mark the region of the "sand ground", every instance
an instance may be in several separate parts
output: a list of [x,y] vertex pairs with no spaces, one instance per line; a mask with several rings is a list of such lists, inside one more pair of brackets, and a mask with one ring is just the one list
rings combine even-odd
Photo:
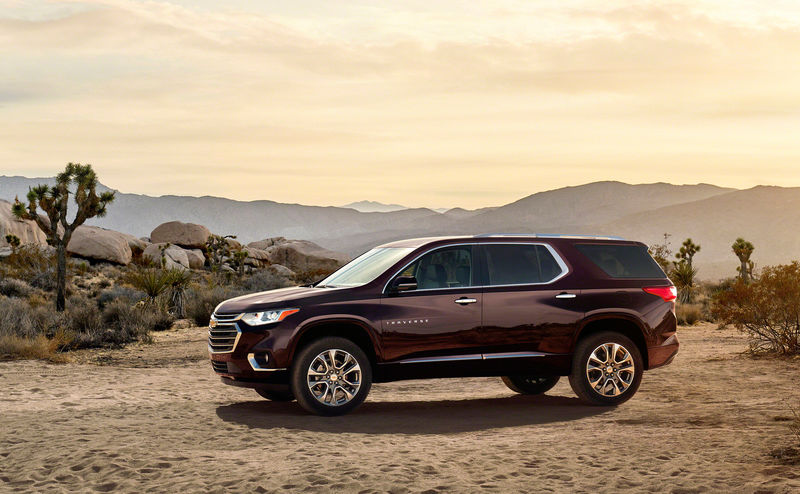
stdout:
[[306,414],[295,404],[266,402],[250,390],[221,385],[207,361],[202,327],[158,334],[155,344],[112,350],[75,352],[72,363],[59,365],[34,361],[0,362],[0,491],[5,492],[130,492],[439,492],[800,492],[800,466],[785,465],[768,455],[774,447],[790,444],[787,403],[800,404],[800,360],[756,360],[739,355],[747,346],[740,334],[708,325],[681,331],[683,350],[671,366],[646,373],[637,397],[617,409],[586,407],[577,402],[564,378],[546,397],[515,396],[496,378],[414,381],[375,385],[366,403],[349,417],[322,418]]

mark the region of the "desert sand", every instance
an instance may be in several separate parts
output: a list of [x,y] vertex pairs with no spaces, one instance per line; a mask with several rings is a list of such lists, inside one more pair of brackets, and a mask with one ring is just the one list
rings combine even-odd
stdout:
[[638,395],[616,410],[581,406],[564,378],[546,397],[516,396],[496,378],[412,381],[375,385],[365,405],[349,416],[327,419],[306,414],[295,403],[268,403],[252,391],[222,385],[207,362],[203,327],[156,334],[156,343],[123,349],[74,352],[68,364],[21,361],[0,363],[0,492],[30,492],[383,492],[800,492],[800,466],[786,465],[768,455],[773,448],[790,444],[787,403],[800,404],[800,361],[752,359],[741,355],[747,343],[741,334],[709,325],[681,330],[682,351],[671,366],[646,373]]

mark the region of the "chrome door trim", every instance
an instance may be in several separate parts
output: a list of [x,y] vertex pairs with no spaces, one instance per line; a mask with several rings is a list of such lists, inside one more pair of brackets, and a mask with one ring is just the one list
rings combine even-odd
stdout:
[[500,352],[498,353],[476,354],[454,355],[416,358],[400,360],[395,362],[384,362],[384,364],[407,364],[434,363],[458,361],[492,360],[499,359],[526,358],[531,358],[561,355],[563,354],[559,354],[542,352]]

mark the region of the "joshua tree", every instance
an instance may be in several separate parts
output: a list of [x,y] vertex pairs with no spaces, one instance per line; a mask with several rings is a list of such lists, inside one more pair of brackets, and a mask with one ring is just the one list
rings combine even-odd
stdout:
[[754,250],[754,247],[752,243],[743,239],[744,238],[738,237],[731,247],[734,253],[739,259],[741,264],[738,270],[741,278],[745,283],[749,282],[752,274],[753,264],[750,258]]
[[[64,171],[56,176],[56,186],[38,185],[29,189],[27,196],[27,206],[16,199],[12,209],[14,215],[20,219],[33,220],[46,235],[49,244],[56,248],[57,258],[57,283],[56,306],[57,311],[63,311],[65,307],[66,281],[66,251],[74,230],[88,219],[106,215],[107,205],[114,200],[114,192],[96,193],[97,177],[90,164],[68,163]],[[78,209],[73,220],[69,222],[66,216],[71,192]],[[40,216],[38,212],[39,207],[47,216]],[[76,185],[73,192],[69,188],[72,184]]]
[[12,252],[16,252],[16,249],[19,248],[19,247],[21,243],[20,238],[15,235],[11,234],[9,234],[5,236],[6,243],[7,242],[8,243],[12,250]]
[[694,244],[691,238],[687,238],[683,243],[679,251],[676,255],[676,258],[680,261],[685,261],[691,269],[694,255],[699,252],[701,248],[700,245]]
[[671,279],[675,285],[678,291],[679,301],[682,303],[691,303],[694,296],[695,285],[694,280],[698,271],[687,261],[683,260],[676,263],[670,274]]

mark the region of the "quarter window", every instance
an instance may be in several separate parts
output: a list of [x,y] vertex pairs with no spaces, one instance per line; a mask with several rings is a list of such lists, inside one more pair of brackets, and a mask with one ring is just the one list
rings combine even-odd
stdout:
[[486,256],[489,285],[507,285],[545,283],[553,280],[562,273],[563,269],[548,249],[542,245],[529,245],[515,244],[501,245],[484,245]]
[[615,278],[664,278],[665,274],[660,267],[649,254],[646,246],[637,244],[626,244],[622,245],[608,244],[575,244],[576,248],[609,276]]
[[472,248],[468,246],[458,246],[439,249],[424,255],[403,270],[401,276],[413,276],[417,279],[418,289],[433,289],[467,287],[474,286],[472,264]]

